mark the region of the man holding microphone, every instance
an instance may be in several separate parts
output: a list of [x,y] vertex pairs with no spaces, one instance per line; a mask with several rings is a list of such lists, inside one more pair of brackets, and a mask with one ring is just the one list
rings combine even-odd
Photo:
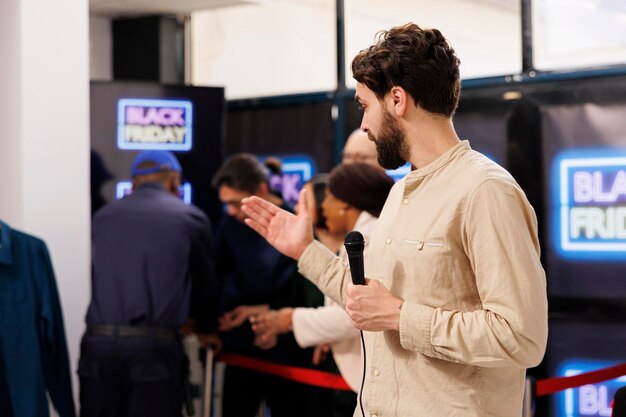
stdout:
[[459,59],[440,31],[409,24],[381,32],[376,43],[358,54],[352,62],[353,77],[357,80],[356,97],[364,111],[361,128],[377,146],[379,164],[390,170],[409,162],[416,168],[393,187],[371,237],[367,286],[351,285],[350,273],[341,260],[313,239],[303,193],[296,216],[255,197],[242,200],[247,223],[283,253],[297,260],[300,272],[334,300],[344,305],[355,327],[365,331],[366,375],[361,399],[367,414],[372,417],[400,416],[443,417],[520,417],[526,368],[536,366],[544,355],[547,337],[547,304],[545,274],[541,266],[536,217],[522,190],[509,173],[458,138],[452,122],[460,94]]

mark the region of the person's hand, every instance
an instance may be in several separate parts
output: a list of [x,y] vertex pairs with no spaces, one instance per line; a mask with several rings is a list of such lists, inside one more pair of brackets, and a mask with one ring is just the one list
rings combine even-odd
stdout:
[[354,327],[361,330],[374,331],[394,330],[399,331],[400,309],[403,303],[401,299],[394,297],[379,281],[367,279],[366,281],[367,285],[356,285],[349,283],[346,289],[347,296],[346,309]]
[[189,318],[183,325],[181,328],[181,332],[186,336],[189,336],[195,332],[195,323],[194,319]]
[[254,345],[263,350],[267,350],[273,348],[277,343],[277,334],[260,334],[255,336]]
[[299,196],[299,201],[296,208],[297,216],[265,200],[255,196],[242,199],[242,210],[249,217],[244,220],[246,224],[256,231],[281,253],[298,260],[306,248],[313,240],[313,233],[312,224],[307,210],[306,191],[302,190]]
[[272,310],[251,316],[249,320],[252,326],[253,331],[257,334],[266,334],[268,335],[286,333],[290,331],[292,322],[293,308],[286,307],[279,310]]
[[269,305],[264,304],[262,305],[248,306],[242,305],[222,315],[219,319],[219,331],[227,331],[239,326],[253,315],[255,315],[269,310]]
[[197,333],[198,340],[201,346],[206,349],[210,346],[212,348],[214,355],[218,355],[222,347],[222,343],[221,339],[216,332],[209,334],[201,333]]
[[330,350],[330,345],[328,344],[322,344],[315,347],[312,360],[313,365],[319,366],[325,359],[327,355]]

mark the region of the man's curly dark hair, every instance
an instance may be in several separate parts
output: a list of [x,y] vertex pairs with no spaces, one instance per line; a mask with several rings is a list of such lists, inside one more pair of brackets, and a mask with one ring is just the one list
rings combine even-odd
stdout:
[[452,117],[457,109],[460,93],[460,74],[459,69],[460,61],[452,48],[438,29],[423,29],[412,23],[377,33],[375,44],[359,53],[352,61],[353,77],[373,91],[380,101],[393,86],[399,86],[406,90],[420,107],[430,112]]

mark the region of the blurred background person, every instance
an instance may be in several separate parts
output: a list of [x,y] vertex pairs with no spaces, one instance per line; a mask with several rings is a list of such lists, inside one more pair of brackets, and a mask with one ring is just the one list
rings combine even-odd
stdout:
[[334,253],[338,252],[343,243],[344,235],[340,232],[332,232],[328,229],[322,205],[325,197],[328,184],[329,174],[322,173],[315,176],[305,183],[303,187],[307,195],[309,214],[313,227],[316,238]]
[[113,178],[113,174],[107,169],[101,156],[97,152],[92,149],[90,152],[90,172],[91,206],[91,212],[92,216],[102,207],[108,203],[102,194],[102,187]]
[[283,198],[282,190],[283,186],[282,169],[282,162],[279,158],[275,157],[267,157],[263,163],[268,172],[268,183],[270,192],[277,196],[279,198]]
[[191,319],[192,325],[186,327],[207,335],[200,338],[205,343],[220,344],[215,333],[217,325],[218,285],[215,274],[211,225],[206,215],[196,207],[184,203],[179,197],[181,168],[174,154],[164,151],[145,151],[138,154],[132,163],[133,193],[100,209],[94,216],[92,238],[92,295],[86,318],[87,328],[82,340],[78,372],[80,379],[80,413],[82,417],[153,416],[182,416],[183,389],[187,371],[187,360],[183,349],[181,327]]
[[[356,394],[361,386],[363,369],[359,333],[352,325],[346,311],[326,296],[324,306],[316,308],[284,308],[261,313],[251,318],[254,330],[260,339],[275,340],[275,335],[293,331],[296,340],[301,347],[318,346],[314,359],[318,364],[329,347],[336,366],[354,393],[337,396],[328,416],[351,416],[356,406]],[[349,231],[356,230],[365,235],[366,251],[368,240],[390,190],[395,182],[383,170],[364,163],[341,164],[331,171],[322,206],[328,232],[332,236],[343,236]],[[339,254],[347,264],[347,254],[344,247],[340,243]],[[312,200],[308,200],[310,208]]]
[[369,138],[367,133],[359,129],[357,129],[350,134],[345,143],[342,156],[342,163],[352,163],[356,162],[365,163],[382,169],[378,162],[378,155],[375,143]]
[[[328,173],[322,173],[314,176],[302,186],[307,196],[309,214],[316,238],[332,251],[337,254],[342,245],[344,237],[342,233],[331,233],[326,226],[326,220],[323,213],[322,206],[328,184]],[[348,392],[311,385],[307,387],[307,395],[305,406],[307,410],[299,415],[307,417],[335,416],[334,411],[339,403],[351,403],[352,394]],[[311,282],[302,276],[297,280],[301,288],[304,298],[303,308],[308,307],[312,308],[323,306],[325,298],[322,292]],[[336,374],[340,374],[331,355],[321,354],[321,352],[328,352],[328,345],[315,347],[309,365],[319,370]]]
[[[246,216],[241,209],[241,199],[254,195],[287,209],[282,199],[270,191],[267,170],[253,154],[241,153],[232,156],[225,161],[212,180],[226,211],[216,233],[217,264],[218,274],[224,283],[220,307],[220,329],[223,340],[224,353],[236,354],[269,362],[292,365],[304,363],[306,352],[298,347],[292,335],[256,340],[248,319],[251,315],[274,308],[298,305],[297,273],[295,261],[279,253],[259,235],[243,223]],[[273,375],[229,364],[225,368],[222,407],[223,417],[254,417],[264,400],[273,417],[293,417],[301,414],[305,393],[304,386]]]

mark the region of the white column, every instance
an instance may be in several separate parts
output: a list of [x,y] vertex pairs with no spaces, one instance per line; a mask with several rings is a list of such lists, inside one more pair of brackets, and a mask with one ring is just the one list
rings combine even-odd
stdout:
[[[48,244],[56,274],[63,310],[72,370],[75,377],[80,337],[84,327],[83,320],[89,296],[90,257],[89,166],[89,99],[88,0],[0,0],[0,54],[2,65],[0,76],[0,217],[13,227],[42,238]],[[76,397],[79,388],[74,379],[74,392]]]
[[20,13],[19,0],[0,1],[0,57],[2,57],[2,69],[0,73],[0,212],[0,218],[17,223],[22,223],[22,153],[20,136],[21,132],[19,117],[21,113],[20,108],[21,101],[20,94],[20,46],[18,42],[20,34]]

